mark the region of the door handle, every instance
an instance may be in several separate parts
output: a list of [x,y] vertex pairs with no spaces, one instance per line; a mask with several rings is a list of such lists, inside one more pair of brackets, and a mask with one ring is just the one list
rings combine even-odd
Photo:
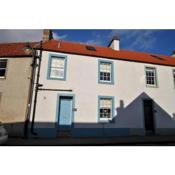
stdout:
[[72,111],[77,111],[77,108],[72,108]]

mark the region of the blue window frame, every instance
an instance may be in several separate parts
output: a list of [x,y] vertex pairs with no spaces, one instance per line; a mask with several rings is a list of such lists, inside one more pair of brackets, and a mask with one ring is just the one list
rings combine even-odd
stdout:
[[114,84],[114,66],[112,61],[104,60],[99,60],[98,63],[98,83],[105,84]]
[[50,54],[49,57],[48,66],[47,79],[50,80],[50,79],[53,80],[66,80],[66,76],[67,62],[67,56],[63,55],[54,54]]
[[98,121],[103,123],[107,123],[112,121],[114,117],[115,113],[114,97],[112,96],[98,96]]

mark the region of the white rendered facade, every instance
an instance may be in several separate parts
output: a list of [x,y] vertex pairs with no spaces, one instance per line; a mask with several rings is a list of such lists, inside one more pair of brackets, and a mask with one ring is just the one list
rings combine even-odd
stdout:
[[[37,100],[36,106],[34,130],[40,135],[45,135],[43,131],[45,129],[49,129],[48,133],[52,136],[55,136],[57,132],[58,114],[58,96],[65,95],[69,95],[74,97],[74,103],[71,121],[72,123],[71,129],[72,135],[91,136],[107,136],[130,135],[145,135],[145,130],[143,102],[144,99],[152,99],[154,103],[153,108],[154,106],[154,128],[156,134],[170,134],[175,133],[175,88],[173,76],[173,71],[175,67],[168,66],[137,62],[88,56],[79,55],[45,51],[43,51],[41,65],[39,82],[44,90],[39,90]],[[51,56],[66,57],[65,80],[55,79],[48,79],[49,63],[49,59]],[[99,97],[111,97],[113,100],[114,110],[113,117],[113,121],[105,122],[99,122]],[[112,63],[113,67],[113,83],[99,83],[99,61],[108,61]],[[154,88],[146,84],[146,67],[155,68],[157,84]],[[31,112],[30,120],[32,120],[32,110]]]

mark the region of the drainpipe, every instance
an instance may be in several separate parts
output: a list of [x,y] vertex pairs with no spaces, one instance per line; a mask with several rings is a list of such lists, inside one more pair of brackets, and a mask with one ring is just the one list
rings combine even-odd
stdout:
[[30,84],[28,96],[28,100],[26,112],[26,117],[24,125],[24,137],[27,138],[28,136],[28,127],[30,120],[31,110],[33,95],[34,90],[35,78],[37,63],[37,58],[38,58],[40,57],[36,55],[36,52],[35,47],[42,45],[41,44],[41,42],[39,42],[33,47],[29,45],[31,44],[27,43],[26,42],[26,46],[22,49],[26,52],[32,52],[31,57],[32,55],[33,59],[31,66],[32,68],[30,80]]
[[31,128],[31,132],[33,135],[37,135],[36,131],[35,133],[34,130],[34,124],[35,120],[36,106],[37,102],[38,88],[42,86],[43,85],[39,84],[40,70],[41,65],[42,51],[42,40],[40,43],[40,51],[38,59],[39,63],[38,61],[38,68],[35,87],[34,101],[33,110],[32,117]]
[[33,60],[31,65],[32,69],[31,73],[30,82],[29,93],[27,94],[29,94],[27,106],[27,112],[24,128],[24,137],[27,138],[28,136],[28,130],[29,120],[31,112],[31,106],[33,94],[34,85],[34,81],[36,69],[36,57],[37,56],[33,55]]

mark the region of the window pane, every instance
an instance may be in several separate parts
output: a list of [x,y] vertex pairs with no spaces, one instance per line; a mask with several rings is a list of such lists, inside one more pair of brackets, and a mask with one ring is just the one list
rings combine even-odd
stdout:
[[100,80],[105,81],[111,81],[111,63],[100,63]]
[[50,77],[53,78],[64,78],[64,70],[63,69],[53,68],[51,70]]
[[64,59],[62,58],[52,58],[52,62],[51,67],[57,67],[64,68]]
[[111,108],[112,110],[112,100],[110,99],[100,99],[100,118],[106,119],[104,118],[108,119],[112,117]]
[[0,68],[6,68],[7,60],[0,60]]
[[109,72],[110,74],[111,70],[111,64],[109,63],[100,63],[100,72]]
[[5,69],[0,69],[0,77],[5,77]]

